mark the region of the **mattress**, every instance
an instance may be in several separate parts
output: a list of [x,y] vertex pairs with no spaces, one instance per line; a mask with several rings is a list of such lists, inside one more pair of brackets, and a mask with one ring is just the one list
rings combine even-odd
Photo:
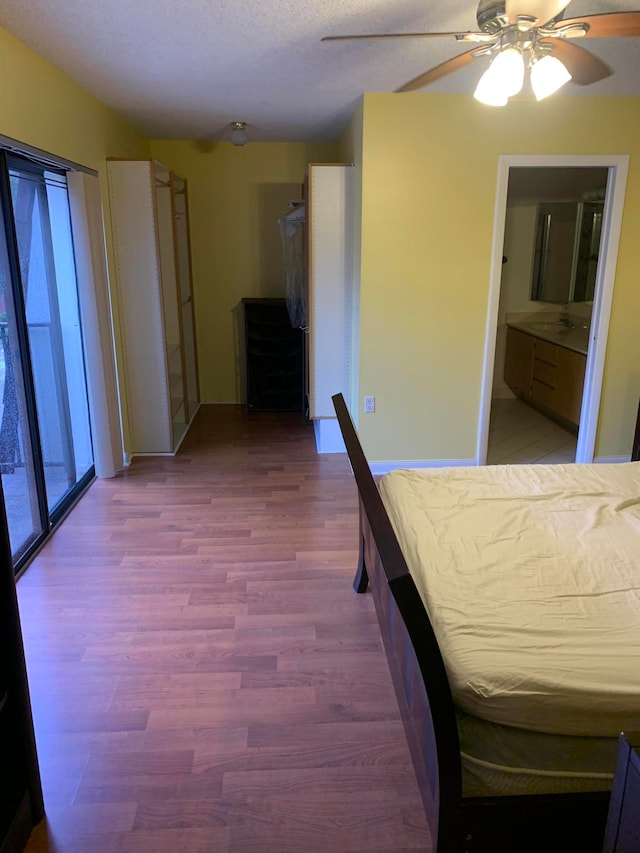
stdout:
[[[615,763],[615,740],[620,731],[636,728],[640,717],[640,462],[609,465],[528,465],[393,471],[380,480],[381,493],[411,572],[428,611],[444,657],[455,704],[462,715],[491,726],[565,738],[575,753],[579,737],[584,737],[587,751],[600,739],[605,756],[595,772],[608,775]],[[472,747],[466,769],[483,767],[490,777],[493,764],[510,772],[518,769],[518,747],[493,761],[491,754]],[[564,768],[540,767],[540,777]]]
[[618,737],[587,737],[542,733],[493,723],[458,711],[456,715],[460,742],[463,793],[465,797],[573,793],[610,790],[617,758]]

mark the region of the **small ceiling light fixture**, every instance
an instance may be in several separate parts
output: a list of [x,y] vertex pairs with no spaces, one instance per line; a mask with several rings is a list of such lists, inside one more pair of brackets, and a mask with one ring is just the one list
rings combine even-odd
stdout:
[[231,122],[231,128],[232,128],[230,137],[231,141],[234,146],[242,147],[247,143],[249,138],[246,129],[246,122],[240,121],[235,121]]

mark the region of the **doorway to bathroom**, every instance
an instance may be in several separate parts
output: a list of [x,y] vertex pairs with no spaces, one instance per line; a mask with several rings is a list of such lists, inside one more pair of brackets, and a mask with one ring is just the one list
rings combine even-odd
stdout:
[[594,446],[625,181],[627,157],[504,157],[500,160],[494,236],[491,291],[487,331],[477,459],[487,464],[574,462],[593,460]]

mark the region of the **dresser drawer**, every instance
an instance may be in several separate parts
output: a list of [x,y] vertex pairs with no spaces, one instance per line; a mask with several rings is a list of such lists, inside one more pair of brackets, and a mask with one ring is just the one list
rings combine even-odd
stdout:
[[541,339],[537,337],[535,344],[535,359],[543,361],[555,366],[557,364],[558,350],[558,346]]
[[546,406],[551,407],[553,400],[554,389],[551,387],[535,379],[532,382],[531,395],[532,399]]
[[533,372],[533,379],[553,388],[556,386],[556,380],[557,370],[555,366],[547,363],[536,358],[534,359]]

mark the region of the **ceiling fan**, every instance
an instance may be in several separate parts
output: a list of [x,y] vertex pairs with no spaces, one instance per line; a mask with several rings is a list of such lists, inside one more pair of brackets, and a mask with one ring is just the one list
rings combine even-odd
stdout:
[[393,38],[428,38],[451,37],[477,46],[430,69],[401,86],[395,92],[406,92],[420,89],[452,72],[467,66],[480,56],[492,56],[491,63],[480,79],[474,95],[478,101],[494,106],[504,106],[510,97],[521,91],[527,69],[535,96],[539,100],[553,93],[570,80],[580,85],[589,85],[610,76],[613,72],[605,63],[574,41],[581,38],[611,38],[640,36],[640,11],[614,12],[571,18],[563,17],[570,0],[480,0],[477,11],[478,31],[458,32],[406,33],[325,36],[322,41]]

